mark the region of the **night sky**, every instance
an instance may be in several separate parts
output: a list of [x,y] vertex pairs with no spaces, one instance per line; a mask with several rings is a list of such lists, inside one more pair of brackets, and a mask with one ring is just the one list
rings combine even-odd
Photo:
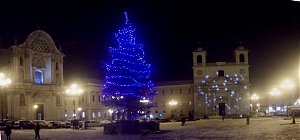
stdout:
[[0,47],[7,48],[13,44],[15,34],[19,44],[23,43],[27,36],[39,27],[50,35],[59,49],[61,47],[62,51],[66,56],[64,60],[64,77],[67,84],[71,84],[74,80],[84,78],[97,78],[102,79],[104,75],[103,63],[107,62],[108,55],[108,47],[117,47],[117,42],[114,35],[124,24],[125,20],[123,11],[127,11],[129,20],[136,29],[136,42],[144,44],[146,62],[151,64],[153,82],[180,80],[192,80],[192,53],[199,45],[207,51],[207,62],[234,62],[233,52],[240,44],[249,50],[251,92],[264,92],[278,86],[286,79],[290,79],[296,86],[299,81],[299,58],[300,36],[300,2],[272,0],[262,2],[258,1],[226,1],[202,2],[194,0],[156,0],[146,1],[142,0],[132,1],[111,0],[83,1],[65,0],[30,0],[22,1],[0,0],[0,30],[1,42]]

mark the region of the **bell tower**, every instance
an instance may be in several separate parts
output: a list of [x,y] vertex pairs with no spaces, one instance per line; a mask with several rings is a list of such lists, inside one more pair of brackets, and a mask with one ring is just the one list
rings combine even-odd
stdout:
[[248,53],[249,51],[242,46],[239,46],[235,51],[235,61],[237,65],[242,64],[248,65]]

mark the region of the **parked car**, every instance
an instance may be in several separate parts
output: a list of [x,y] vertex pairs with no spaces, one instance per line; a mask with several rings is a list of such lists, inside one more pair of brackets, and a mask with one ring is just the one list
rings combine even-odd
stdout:
[[18,120],[20,121],[15,121],[15,127],[14,125],[15,129],[34,129],[35,128],[35,124],[31,121],[27,120]]
[[85,121],[85,123],[86,127],[99,127],[100,125],[98,121],[94,120],[87,120],[89,121]]
[[38,124],[42,127],[40,128],[52,129],[53,127],[53,123],[52,125],[49,121],[41,120],[34,120],[32,121],[35,125],[38,121],[40,123]]
[[53,128],[65,128],[66,126],[66,124],[64,122],[60,121],[50,121],[50,122],[53,126]]
[[103,120],[99,122],[99,127],[103,127],[105,124],[114,123],[117,121],[109,120]]

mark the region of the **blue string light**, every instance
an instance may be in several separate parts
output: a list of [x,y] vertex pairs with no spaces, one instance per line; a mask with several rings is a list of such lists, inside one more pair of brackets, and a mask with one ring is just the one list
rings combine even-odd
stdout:
[[[103,96],[108,100],[116,100],[121,101],[125,99],[133,96],[137,99],[147,100],[151,100],[152,98],[156,93],[152,88],[153,84],[150,78],[150,72],[151,74],[150,67],[151,65],[146,63],[143,59],[145,56],[142,44],[136,44],[135,30],[132,25],[129,21],[128,16],[125,11],[125,23],[123,28],[119,30],[115,35],[116,39],[118,43],[118,47],[110,47],[109,52],[111,56],[110,62],[106,63],[106,70],[107,70],[104,87]],[[122,105],[126,104],[128,103],[122,103]],[[151,101],[150,102],[147,104],[151,104]]]

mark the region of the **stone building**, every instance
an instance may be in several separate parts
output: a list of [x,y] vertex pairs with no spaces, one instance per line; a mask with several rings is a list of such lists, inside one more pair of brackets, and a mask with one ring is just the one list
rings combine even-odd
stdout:
[[[1,111],[4,119],[17,120],[22,119],[29,120],[33,120],[37,119],[42,120],[63,120],[77,118],[81,117],[85,119],[101,119],[107,116],[108,109],[98,102],[100,99],[100,92],[102,84],[96,82],[92,83],[88,82],[79,83],[84,92],[78,96],[71,95],[66,93],[67,86],[64,85],[64,79],[63,58],[66,56],[59,50],[58,50],[52,38],[45,32],[41,30],[36,30],[30,34],[22,44],[17,44],[17,40],[9,49],[0,49],[0,72],[5,74],[5,78],[10,78],[12,82],[8,87],[4,87],[0,96],[3,96],[1,106],[2,104]],[[82,110],[78,112],[77,108],[82,108]],[[37,108],[33,107],[37,104]]]
[[[248,61],[248,50],[241,46],[234,50],[235,62],[224,62],[206,63],[206,57],[207,53],[203,48],[199,48],[193,52],[193,82],[179,81],[177,83],[171,82],[166,82],[163,84],[157,84],[154,89],[156,89],[158,93],[154,98],[154,107],[150,109],[154,117],[163,117],[172,118],[175,116],[194,117],[198,118],[210,115],[236,115],[249,114],[250,112],[249,66]],[[177,102],[177,104],[171,105],[172,100]]]

